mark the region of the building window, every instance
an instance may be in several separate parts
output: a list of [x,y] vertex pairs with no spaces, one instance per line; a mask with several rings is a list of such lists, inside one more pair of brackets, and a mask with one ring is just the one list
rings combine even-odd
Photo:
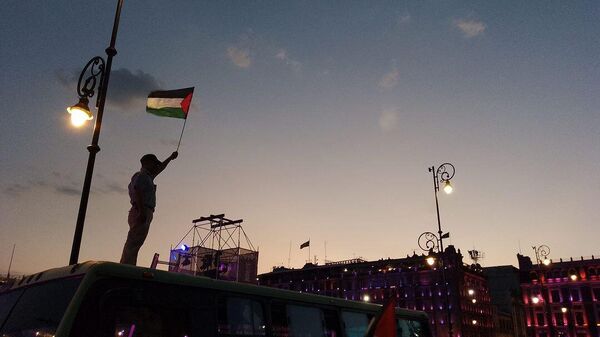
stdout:
[[600,288],[593,288],[593,292],[594,300],[596,301],[600,301]]
[[545,321],[545,317],[544,313],[538,312],[536,314],[536,325],[539,326],[544,326],[546,325]]
[[576,312],[575,313],[575,322],[577,326],[584,326],[585,324],[585,322],[584,313],[580,311]]
[[554,324],[557,326],[562,326],[564,325],[563,316],[562,312],[555,312],[554,315]]
[[561,302],[560,291],[559,289],[556,289],[551,291],[551,295],[552,301],[553,303],[557,303]]
[[572,289],[571,291],[571,295],[572,301],[577,302],[579,302],[581,300],[580,297],[580,293],[579,289]]

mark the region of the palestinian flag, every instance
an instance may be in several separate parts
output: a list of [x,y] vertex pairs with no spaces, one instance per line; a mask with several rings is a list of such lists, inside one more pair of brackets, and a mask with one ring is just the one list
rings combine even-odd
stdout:
[[305,242],[300,245],[300,249],[302,249],[306,247],[309,247],[310,245],[310,240],[309,240]]
[[175,90],[161,91],[154,91],[149,94],[148,97],[146,109],[147,112],[158,116],[186,119],[193,95],[194,87]]

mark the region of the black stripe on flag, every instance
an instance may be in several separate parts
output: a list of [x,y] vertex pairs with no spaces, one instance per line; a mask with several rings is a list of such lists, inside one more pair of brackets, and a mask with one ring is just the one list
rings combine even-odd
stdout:
[[300,245],[300,249],[302,249],[306,247],[309,247],[310,243],[310,239],[309,241],[307,241],[304,243]]
[[163,91],[153,91],[147,96],[150,98],[184,98],[194,91],[194,87],[189,87],[191,88],[186,88],[173,90]]

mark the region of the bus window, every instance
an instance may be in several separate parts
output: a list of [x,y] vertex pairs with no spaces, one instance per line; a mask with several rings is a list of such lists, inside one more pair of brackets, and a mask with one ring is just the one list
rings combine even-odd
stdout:
[[334,310],[328,310],[323,310],[323,314],[325,329],[325,337],[336,337],[340,336],[339,331],[340,322],[339,321],[337,312]]
[[365,313],[350,312],[342,311],[342,320],[344,324],[346,335],[349,337],[364,337],[367,331],[370,320],[368,315]]
[[426,336],[427,328],[420,322],[415,320],[397,319],[397,337],[422,337]]
[[80,278],[72,278],[53,281],[33,286],[26,289],[10,313],[0,331],[0,334],[4,337],[49,337],[53,336],[81,280]]
[[218,332],[219,336],[265,336],[265,331],[264,312],[262,304],[258,301],[250,299],[237,297],[226,297],[224,296],[219,298],[218,323]]
[[214,337],[216,332],[215,325],[215,306],[214,296],[206,291],[200,289],[149,282],[118,280],[99,280],[87,294],[76,319],[71,335],[73,337]]
[[293,305],[287,305],[288,321],[288,325],[290,333],[290,337],[321,337],[325,335],[324,326],[322,316],[322,311],[318,308]]
[[333,310],[324,310],[320,308],[298,305],[287,305],[274,303],[271,307],[272,329],[272,333],[273,337],[335,337],[340,336],[339,331],[339,321],[337,317],[337,313]]
[[0,294],[0,328],[1,328],[8,315],[16,303],[20,296],[23,292],[23,290],[17,290],[4,294]]

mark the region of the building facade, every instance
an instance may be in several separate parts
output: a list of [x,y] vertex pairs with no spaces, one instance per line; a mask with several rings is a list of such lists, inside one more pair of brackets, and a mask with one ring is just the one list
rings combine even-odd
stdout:
[[506,336],[515,337],[526,337],[526,328],[524,304],[522,299],[520,283],[520,273],[519,269],[511,265],[506,265],[502,266],[484,267],[483,272],[487,279],[490,292],[491,301],[497,311],[496,337],[502,337]]
[[530,257],[518,255],[521,282],[522,296],[525,307],[527,326],[527,336],[532,337],[600,337],[600,259],[592,257],[566,260],[552,261],[547,265],[540,263],[534,264]]
[[492,305],[486,279],[479,266],[469,266],[464,264],[461,252],[450,245],[443,254],[435,255],[436,261],[430,265],[427,261],[427,256],[414,254],[401,259],[383,259],[376,261],[350,260],[331,263],[324,265],[307,264],[302,269],[274,268],[272,272],[259,275],[257,280],[260,285],[311,293],[354,300],[383,303],[391,297],[395,297],[399,307],[424,311],[429,314],[431,325],[436,337],[449,337],[449,327],[448,320],[449,314],[454,337],[495,337],[496,314]]

